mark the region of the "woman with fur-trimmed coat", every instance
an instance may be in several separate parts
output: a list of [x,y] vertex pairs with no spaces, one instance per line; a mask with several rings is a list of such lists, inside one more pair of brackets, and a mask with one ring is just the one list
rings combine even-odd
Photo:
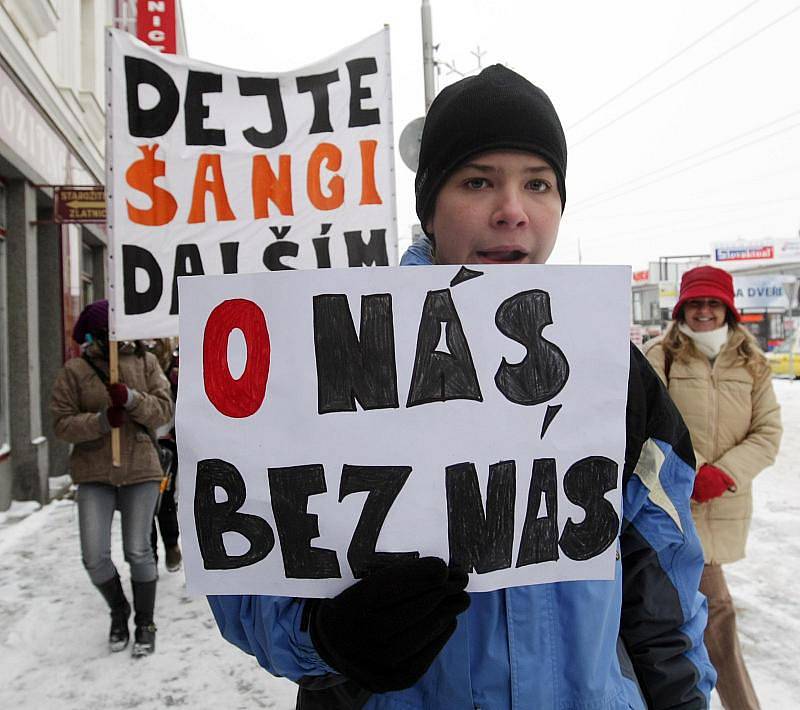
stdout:
[[708,598],[709,616],[705,639],[710,657],[718,672],[717,688],[725,708],[747,709],[760,707],[742,657],[737,635],[734,608],[720,565],[743,558],[752,510],[751,480],[775,460],[782,433],[779,407],[772,386],[770,369],[752,334],[739,324],[740,316],[734,305],[732,277],[726,271],[705,265],[684,273],[679,299],[672,314],[674,320],[664,336],[645,345],[646,356],[668,388],[689,429],[695,453],[697,472],[691,503],[693,517],[703,545],[705,564],[700,589]]
[[[115,510],[120,510],[124,556],[130,566],[134,608],[135,638],[132,650],[133,656],[144,656],[154,652],[156,627],[153,621],[157,573],[149,538],[163,473],[152,431],[172,420],[174,409],[169,384],[155,356],[144,351],[140,343],[121,343],[119,349],[119,383],[109,384],[108,300],[101,300],[88,305],[82,312],[73,330],[73,339],[82,346],[82,356],[69,359],[58,374],[52,390],[51,408],[56,436],[74,445],[70,456],[70,476],[78,487],[77,498],[82,560],[91,580],[109,605],[111,618],[109,645],[110,651],[122,651],[129,643],[128,619],[132,611],[111,556],[111,526]],[[119,428],[122,459],[119,466],[112,466],[111,428]]]

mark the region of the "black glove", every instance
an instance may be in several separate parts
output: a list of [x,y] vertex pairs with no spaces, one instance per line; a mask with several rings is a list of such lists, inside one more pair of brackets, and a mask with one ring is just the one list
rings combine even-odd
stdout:
[[469,578],[465,572],[450,570],[440,558],[427,557],[403,562],[380,569],[331,599],[313,599],[306,602],[311,639],[321,658],[339,673],[351,679],[367,690],[378,693],[409,688],[424,674],[456,628],[456,616],[468,608],[471,599],[464,590]]

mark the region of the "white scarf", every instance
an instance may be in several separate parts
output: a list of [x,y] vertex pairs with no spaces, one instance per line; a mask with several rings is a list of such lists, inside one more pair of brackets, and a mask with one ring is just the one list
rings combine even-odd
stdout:
[[694,331],[687,325],[682,322],[677,324],[680,332],[691,338],[696,348],[711,360],[715,359],[727,341],[729,334],[729,328],[727,324],[715,330],[702,332]]

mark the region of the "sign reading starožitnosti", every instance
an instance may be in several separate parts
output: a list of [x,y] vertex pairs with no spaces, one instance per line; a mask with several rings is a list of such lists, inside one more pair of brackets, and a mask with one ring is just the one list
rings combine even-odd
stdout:
[[335,55],[299,70],[272,74],[237,71],[154,51],[125,32],[109,29],[107,41],[108,113],[107,188],[110,253],[110,326],[113,339],[177,336],[179,307],[177,278],[184,275],[246,273],[277,270],[397,264],[397,249],[388,28]]

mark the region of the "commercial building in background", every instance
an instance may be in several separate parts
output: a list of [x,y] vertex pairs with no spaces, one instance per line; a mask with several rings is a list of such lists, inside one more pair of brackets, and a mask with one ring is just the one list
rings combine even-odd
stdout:
[[660,335],[671,319],[672,310],[677,301],[680,279],[685,271],[708,262],[708,255],[691,255],[685,256],[660,257],[658,261],[651,261],[647,269],[632,272],[631,318],[632,324],[640,327],[637,331],[643,342]]
[[633,272],[632,289],[632,323],[641,327],[644,341],[657,335],[665,329],[671,319],[671,311],[677,301],[681,276],[687,270],[703,264],[708,264],[728,271],[733,275],[736,305],[742,316],[742,322],[755,336],[764,350],[768,350],[780,343],[796,329],[795,322],[800,315],[798,300],[798,284],[800,280],[800,239],[766,239],[755,241],[741,241],[712,244],[709,255],[662,257],[656,262],[651,262],[648,269]]
[[[105,296],[107,247],[103,213],[105,170],[105,27],[112,24],[137,33],[137,3],[133,0],[0,0],[0,512],[7,509],[12,499],[46,501],[49,489],[48,478],[66,473],[68,447],[53,436],[48,407],[53,379],[66,358],[76,354],[70,336],[74,321],[85,304]],[[178,52],[186,53],[179,0],[139,0],[143,12],[138,32],[150,45],[165,44],[171,37]]]
[[797,284],[800,277],[800,238],[788,239],[766,239],[712,244],[710,264],[731,272],[737,291],[737,307],[740,302],[744,322],[765,349],[773,347],[781,342],[796,329],[795,320],[799,313]]

